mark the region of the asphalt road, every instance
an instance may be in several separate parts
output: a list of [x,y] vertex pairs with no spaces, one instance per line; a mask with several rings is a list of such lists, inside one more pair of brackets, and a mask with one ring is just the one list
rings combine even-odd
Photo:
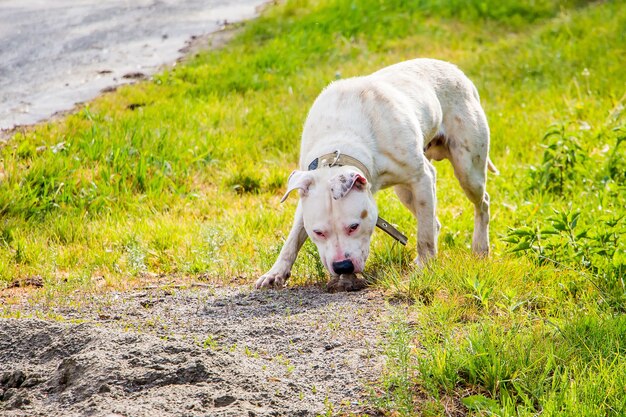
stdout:
[[192,36],[204,35],[220,29],[224,24],[253,17],[263,0],[0,0],[0,129],[9,129],[17,125],[32,124],[50,117],[56,112],[70,109],[76,104],[96,97],[102,89],[132,81],[124,75],[136,73],[150,74],[167,64],[172,64],[182,55],[179,51]]

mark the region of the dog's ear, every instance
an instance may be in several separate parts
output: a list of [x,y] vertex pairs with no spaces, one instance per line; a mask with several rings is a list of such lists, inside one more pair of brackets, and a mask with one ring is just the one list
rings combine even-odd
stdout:
[[365,190],[367,186],[367,179],[361,174],[355,171],[350,171],[336,175],[329,180],[332,195],[335,200],[342,198],[354,189],[361,191]]
[[303,197],[307,195],[309,188],[313,181],[313,175],[308,171],[303,171],[295,170],[290,174],[288,181],[288,188],[281,200],[281,203],[285,201],[288,196],[293,190],[298,189],[300,190],[300,196]]

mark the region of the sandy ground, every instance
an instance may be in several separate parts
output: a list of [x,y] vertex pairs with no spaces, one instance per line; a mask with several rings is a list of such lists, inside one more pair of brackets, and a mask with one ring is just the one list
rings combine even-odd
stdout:
[[379,379],[384,359],[380,342],[387,308],[381,295],[373,290],[350,293],[330,294],[317,287],[294,288],[277,291],[253,291],[248,288],[206,288],[179,290],[152,289],[125,293],[110,293],[82,301],[82,307],[50,310],[33,304],[25,309],[56,314],[62,320],[0,319],[0,413],[4,416],[278,416],[312,416],[328,412],[379,415],[366,405],[370,387]]
[[[0,319],[0,415],[7,416],[314,416],[319,414],[378,415],[367,403],[370,389],[380,378],[384,360],[380,343],[387,310],[383,297],[375,291],[331,294],[317,287],[293,288],[277,291],[252,291],[249,287],[217,288],[207,286],[189,289],[148,289],[123,293],[109,293],[69,303],[73,308],[54,308],[33,304],[2,306],[32,316],[57,317],[53,320],[23,319]],[[261,0],[109,0],[102,2],[87,0],[33,0],[0,0],[0,129],[10,129],[15,125],[32,124],[96,96],[102,89],[131,81],[141,74],[148,75],[180,57],[191,36],[212,33],[224,23],[253,16]]]
[[0,130],[8,130],[17,125],[29,125],[48,118],[57,112],[72,109],[76,103],[93,99],[103,90],[155,73],[164,65],[172,65],[182,55],[180,51],[193,36],[200,36],[219,30],[227,22],[234,22],[253,17],[265,0],[56,0],[0,0]]

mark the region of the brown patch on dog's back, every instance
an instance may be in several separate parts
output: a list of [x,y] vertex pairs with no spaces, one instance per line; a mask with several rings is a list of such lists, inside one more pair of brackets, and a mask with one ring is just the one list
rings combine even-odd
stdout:
[[368,211],[367,210],[363,210],[361,213],[360,217],[361,219],[365,219],[367,217],[368,213]]
[[359,92],[359,96],[362,102],[364,103],[369,100],[373,100],[379,104],[385,105],[387,106],[391,105],[390,99],[383,93],[375,87],[371,86],[366,88],[365,88]]

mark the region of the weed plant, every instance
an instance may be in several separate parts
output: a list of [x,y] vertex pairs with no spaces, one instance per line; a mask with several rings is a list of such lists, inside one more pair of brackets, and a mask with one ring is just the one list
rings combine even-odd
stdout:
[[[492,133],[491,157],[502,173],[487,185],[492,199],[492,256],[477,260],[470,252],[473,213],[447,162],[438,163],[438,214],[441,221],[440,256],[423,271],[414,270],[415,221],[389,191],[377,195],[381,214],[407,233],[412,244],[404,249],[377,232],[365,273],[394,300],[401,300],[386,340],[388,365],[373,401],[387,415],[626,416],[625,307],[624,262],[626,151],[624,126],[626,38],[626,9],[621,1],[599,2],[540,0],[530,2],[433,0],[290,0],[267,9],[261,18],[242,26],[236,38],[224,49],[205,52],[142,83],[121,88],[84,106],[68,117],[17,133],[0,148],[0,288],[39,275],[45,287],[32,296],[53,304],[63,304],[71,293],[135,287],[164,274],[184,279],[251,283],[273,264],[294,213],[294,200],[279,204],[288,173],[296,167],[300,131],[310,105],[322,89],[334,79],[369,73],[387,64],[424,55],[457,63],[477,85]],[[318,283],[326,278],[314,246],[307,241],[298,258],[291,281],[294,286]]]

